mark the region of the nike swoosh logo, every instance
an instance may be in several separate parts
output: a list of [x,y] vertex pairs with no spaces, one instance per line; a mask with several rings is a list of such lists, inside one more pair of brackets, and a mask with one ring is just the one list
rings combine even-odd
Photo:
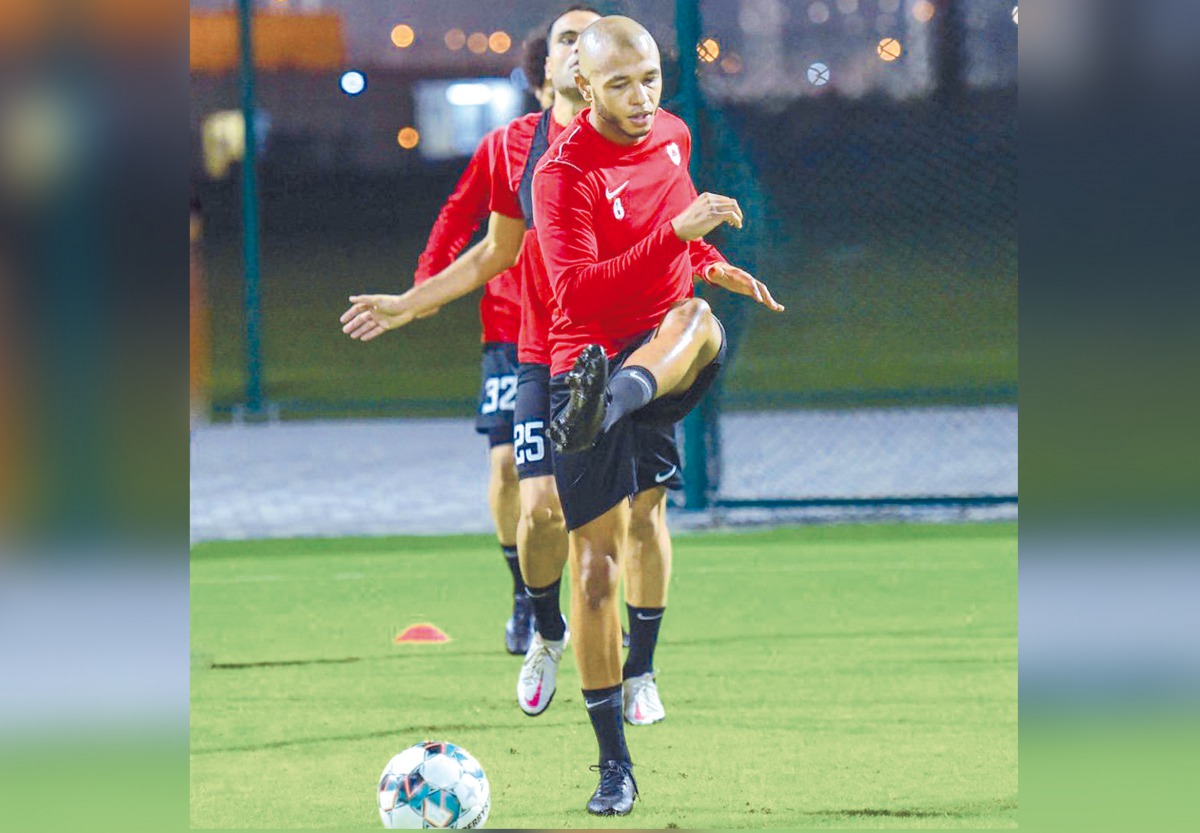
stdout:
[[538,686],[533,696],[529,701],[529,705],[531,708],[535,708],[539,705],[542,689],[542,682],[539,681]]
[[646,616],[639,612],[636,614],[636,618],[643,621],[651,621],[656,620],[661,618],[663,614],[661,613],[656,615]]
[[672,465],[671,468],[664,472],[656,474],[654,477],[655,482],[660,484],[665,482],[673,476],[677,469],[676,465]]
[[608,201],[612,201],[616,197],[623,192],[624,189],[629,185],[629,181],[626,182],[613,190],[609,190],[606,186],[605,194]]

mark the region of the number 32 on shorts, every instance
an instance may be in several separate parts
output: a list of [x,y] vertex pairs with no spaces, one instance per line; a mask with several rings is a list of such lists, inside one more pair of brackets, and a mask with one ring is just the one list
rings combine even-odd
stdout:
[[486,415],[494,413],[498,410],[503,411],[513,411],[515,407],[516,386],[517,380],[514,374],[488,377],[485,381],[484,393],[485,397],[480,409],[481,414]]
[[532,463],[542,460],[545,455],[545,440],[543,434],[544,420],[533,420],[522,423],[514,424],[514,457],[516,465],[522,465],[527,462]]

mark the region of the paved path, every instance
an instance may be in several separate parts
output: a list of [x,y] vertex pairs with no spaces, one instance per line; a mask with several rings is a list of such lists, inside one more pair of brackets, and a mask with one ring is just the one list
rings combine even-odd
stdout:
[[[487,448],[467,419],[373,419],[211,426],[195,431],[192,442],[191,511],[192,540],[352,535],[429,534],[491,531],[486,501]],[[724,497],[852,497],[934,494],[1016,494],[1017,484],[1017,410],[1013,407],[762,412],[726,415],[722,420]],[[672,512],[673,527],[797,520],[834,520],[848,517],[913,518],[913,509],[876,508],[857,510],[814,509],[784,513],[749,510],[719,514]],[[978,510],[924,509],[915,516],[940,519],[1013,517],[1015,507]]]

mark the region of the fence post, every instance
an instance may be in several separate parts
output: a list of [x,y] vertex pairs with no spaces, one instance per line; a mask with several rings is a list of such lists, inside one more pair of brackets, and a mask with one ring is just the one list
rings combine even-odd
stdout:
[[[685,121],[692,135],[690,169],[693,179],[699,181],[702,159],[701,135],[699,113],[702,102],[697,77],[697,59],[696,46],[700,40],[701,17],[698,0],[676,0],[676,28],[679,56],[679,88],[676,100],[677,115]],[[686,509],[705,509],[708,504],[709,482],[708,449],[706,441],[707,426],[704,415],[713,409],[699,406],[683,419],[684,505]]]
[[250,416],[261,414],[263,410],[261,367],[261,306],[259,286],[260,271],[259,260],[259,213],[256,164],[257,138],[255,130],[255,72],[252,36],[253,0],[238,0],[241,105],[245,136],[242,175],[245,343],[246,357],[245,406]]

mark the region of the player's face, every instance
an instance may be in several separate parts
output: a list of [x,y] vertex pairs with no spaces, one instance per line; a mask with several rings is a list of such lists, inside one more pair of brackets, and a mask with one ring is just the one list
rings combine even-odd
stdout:
[[636,142],[650,132],[662,93],[662,75],[660,58],[656,48],[646,49],[629,48],[616,52],[593,73],[586,86],[590,89],[590,103],[597,117],[607,129],[608,138],[624,143]]
[[553,23],[548,40],[547,74],[556,93],[578,100],[579,94],[576,87],[575,77],[578,69],[577,43],[580,33],[592,23],[599,19],[599,15],[589,11],[579,10],[565,13]]

